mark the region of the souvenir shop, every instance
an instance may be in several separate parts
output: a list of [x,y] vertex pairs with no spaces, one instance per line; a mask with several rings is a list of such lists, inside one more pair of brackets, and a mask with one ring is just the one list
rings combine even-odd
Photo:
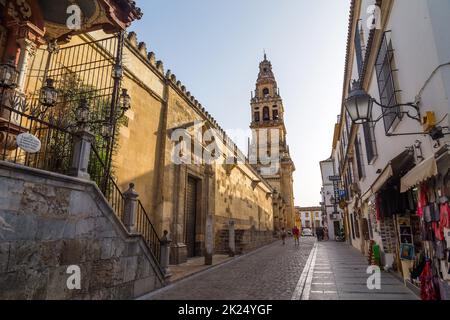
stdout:
[[407,219],[400,226],[400,258],[408,268],[407,280],[419,288],[422,300],[450,300],[450,201],[450,148],[444,146],[435,155],[423,161],[406,174],[401,180],[400,190],[403,195],[414,193],[416,200],[416,207],[414,217],[408,225]]
[[381,250],[370,248],[369,252],[376,252],[380,251],[380,257],[372,257],[372,260],[380,262],[380,265],[396,273],[401,277],[405,278],[412,256],[406,256],[406,252],[401,250],[406,246],[416,248],[414,252],[421,250],[421,242],[417,235],[419,232],[418,217],[416,216],[417,198],[415,191],[411,189],[404,193],[400,192],[401,178],[415,166],[414,152],[407,150],[391,160],[389,164],[380,174],[371,189],[372,193],[368,202],[368,219],[374,242],[372,246],[379,246]]
[[[423,300],[450,300],[450,257],[449,253],[450,243],[450,147],[444,147],[436,155],[415,165],[414,153],[404,152],[391,161],[389,165],[382,171],[372,188],[372,195],[369,200],[368,211],[369,224],[373,232],[373,246],[381,247],[380,257],[373,257],[372,261],[378,261],[381,266],[403,278],[406,284],[420,293]],[[378,252],[372,248],[371,252]]]

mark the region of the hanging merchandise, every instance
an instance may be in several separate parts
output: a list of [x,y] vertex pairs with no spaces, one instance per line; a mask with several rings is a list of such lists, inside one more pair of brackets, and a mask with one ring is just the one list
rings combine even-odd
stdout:
[[418,198],[417,211],[417,215],[420,217],[422,217],[424,213],[423,211],[428,202],[426,189],[426,184],[422,184],[420,187]]
[[441,212],[440,219],[440,223],[443,229],[444,228],[450,228],[450,208],[447,202],[443,202],[445,203],[441,204],[440,211]]
[[440,228],[439,224],[437,222],[433,222],[432,225],[434,231],[435,237],[435,239],[439,241],[443,241],[444,239],[444,232],[443,228]]
[[426,263],[422,273],[420,277],[421,285],[421,299],[426,301],[431,300],[438,300],[439,298],[438,294],[437,293],[437,288],[435,287],[433,274],[432,269],[431,262],[428,260]]
[[448,282],[444,280],[440,279],[439,282],[439,286],[440,296],[441,300],[450,300],[450,286]]
[[433,247],[435,252],[435,258],[440,259],[438,260],[443,260],[446,258],[445,251],[446,251],[445,248],[443,241],[437,241],[433,243]]

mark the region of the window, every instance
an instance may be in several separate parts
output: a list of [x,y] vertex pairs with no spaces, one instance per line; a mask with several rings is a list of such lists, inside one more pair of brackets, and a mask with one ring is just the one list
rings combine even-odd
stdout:
[[359,180],[363,179],[365,176],[365,172],[362,158],[363,156],[361,152],[361,141],[359,137],[357,137],[356,140],[355,146],[355,150],[357,166],[358,176]]
[[[378,55],[375,66],[380,97],[380,103],[385,106],[391,107],[397,105],[396,92],[393,76],[393,71],[394,57],[393,53],[392,42],[387,40],[386,33],[384,33],[382,43]],[[383,119],[386,132],[389,132],[398,116],[401,108],[397,107],[395,108],[383,109]]]
[[374,128],[373,124],[369,123],[365,123],[364,125],[363,123],[364,140],[365,140],[366,153],[368,164],[372,164],[375,159],[377,156],[377,152]]
[[263,96],[265,97],[269,96],[269,94],[270,92],[268,88],[264,88],[263,91]]
[[278,120],[279,118],[278,110],[273,110],[273,120]]
[[354,41],[355,47],[355,51],[357,64],[358,72],[359,76],[361,76],[363,69],[363,58],[362,43],[361,34],[362,30],[360,26],[360,23],[358,22],[356,29]]
[[260,120],[260,112],[254,112],[254,122],[259,122]]
[[359,222],[356,216],[356,214],[353,215],[354,221],[355,234],[357,238],[361,238],[360,237]]
[[352,238],[355,240],[356,239],[355,234],[354,217],[354,215],[352,214],[350,214],[351,229],[352,233]]
[[263,121],[270,121],[270,112],[268,107],[264,107],[263,110]]

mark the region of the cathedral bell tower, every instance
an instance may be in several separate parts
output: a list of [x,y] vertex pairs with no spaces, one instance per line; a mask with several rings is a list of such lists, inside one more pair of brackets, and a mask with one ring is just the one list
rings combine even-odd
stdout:
[[[252,130],[252,139],[250,147],[250,157],[255,168],[268,182],[275,190],[273,197],[274,201],[274,227],[278,230],[284,227],[289,229],[293,227],[295,223],[295,213],[293,191],[293,174],[295,167],[290,155],[286,139],[286,129],[284,121],[285,112],[279,89],[273,72],[271,62],[267,60],[266,54],[264,54],[264,59],[259,66],[259,72],[256,84],[256,90],[252,92],[251,105],[251,113],[252,121],[250,127]],[[267,161],[262,161],[260,156],[262,152],[267,154],[271,160],[277,162],[276,166],[272,163],[268,164]]]

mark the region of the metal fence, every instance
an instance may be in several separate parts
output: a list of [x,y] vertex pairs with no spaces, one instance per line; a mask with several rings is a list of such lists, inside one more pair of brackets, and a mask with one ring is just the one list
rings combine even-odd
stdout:
[[151,250],[154,255],[154,257],[159,264],[161,263],[161,241],[157,233],[152,224],[148,215],[140,201],[138,201],[137,212],[136,227],[138,232],[143,235],[147,245]]
[[[95,181],[121,221],[124,221],[125,209],[125,199],[114,177],[112,165],[112,158],[115,151],[119,109],[119,95],[123,73],[122,62],[124,34],[120,33],[107,38],[60,48],[51,44],[48,49],[40,51],[37,55],[42,58],[40,63],[33,63],[27,79],[27,96],[13,87],[0,87],[0,160],[6,161],[52,172],[70,174],[72,163],[78,120],[75,111],[82,101],[86,100],[89,105],[89,118],[87,122],[94,139],[89,157],[88,173],[91,179]],[[160,240],[140,200],[137,207],[136,228],[143,236],[156,261],[161,262],[161,247]],[[57,102],[50,107],[41,103],[42,94],[41,89],[48,79],[52,79],[58,94]],[[24,148],[18,148],[17,136],[27,133],[41,146],[32,152],[26,152]],[[109,124],[111,135],[104,136],[104,124]]]

